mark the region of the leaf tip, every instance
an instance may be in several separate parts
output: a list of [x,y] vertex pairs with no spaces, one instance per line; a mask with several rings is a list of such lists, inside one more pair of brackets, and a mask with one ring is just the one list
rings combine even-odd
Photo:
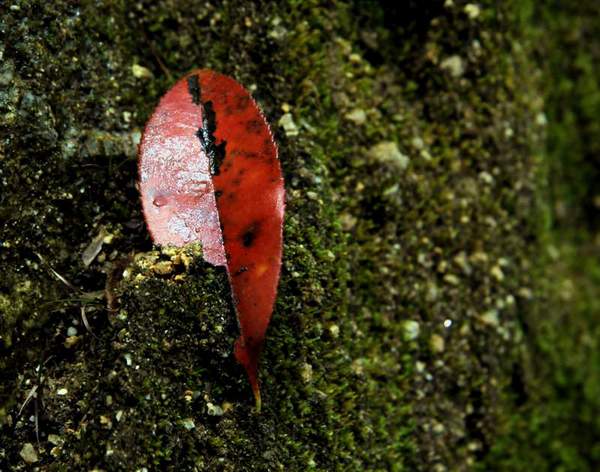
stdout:
[[258,378],[258,362],[262,345],[262,343],[255,345],[246,341],[242,335],[235,341],[234,353],[236,360],[245,368],[255,399],[256,411],[260,412],[262,403]]
[[252,386],[253,391],[255,399],[255,407],[256,413],[260,413],[262,404],[261,397],[260,389],[258,385],[258,384]]

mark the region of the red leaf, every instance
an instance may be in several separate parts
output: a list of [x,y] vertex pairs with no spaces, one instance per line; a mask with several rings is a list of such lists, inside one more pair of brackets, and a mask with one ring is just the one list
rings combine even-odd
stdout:
[[179,246],[198,241],[202,244],[205,261],[212,264],[226,266],[241,333],[234,350],[236,359],[245,367],[259,407],[258,362],[276,296],[281,263],[284,204],[284,186],[275,143],[267,122],[250,94],[234,79],[209,70],[196,70],[180,80],[164,95],[146,126],[139,150],[140,188],[145,219],[154,243]]

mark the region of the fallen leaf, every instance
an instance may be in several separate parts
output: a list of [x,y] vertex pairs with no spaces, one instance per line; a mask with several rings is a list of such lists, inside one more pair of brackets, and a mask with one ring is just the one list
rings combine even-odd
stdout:
[[285,190],[276,145],[267,121],[250,94],[234,79],[209,70],[196,70],[181,79],[165,94],[146,126],[139,150],[139,176],[144,216],[154,242],[161,245],[182,246],[189,243],[201,242],[204,260],[214,265],[226,266],[241,333],[234,350],[236,359],[245,367],[259,408],[260,394],[258,379],[258,362],[275,301],[280,271],[282,250],[282,234]]

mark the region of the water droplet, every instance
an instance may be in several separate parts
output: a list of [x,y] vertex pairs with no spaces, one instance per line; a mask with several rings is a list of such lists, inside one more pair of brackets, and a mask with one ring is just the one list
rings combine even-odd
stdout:
[[158,196],[154,198],[153,202],[154,206],[158,207],[162,207],[166,205],[167,205],[168,201],[167,197],[163,196]]
[[452,321],[451,319],[447,319],[445,320],[444,320],[443,324],[445,328],[449,328],[451,327],[453,322]]

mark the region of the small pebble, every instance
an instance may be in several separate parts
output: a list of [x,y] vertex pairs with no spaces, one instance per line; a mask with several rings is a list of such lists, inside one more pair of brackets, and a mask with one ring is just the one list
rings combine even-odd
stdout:
[[38,461],[39,459],[36,450],[32,444],[30,443],[25,443],[22,448],[20,452],[20,455],[25,462],[28,463],[34,463]]
[[65,341],[63,345],[67,348],[71,348],[77,344],[80,341],[80,337],[78,336],[68,336]]
[[57,446],[62,444],[63,442],[62,438],[59,436],[55,434],[49,434],[48,437],[48,441],[52,444]]
[[535,120],[536,125],[541,126],[546,126],[547,124],[547,119],[546,115],[542,112],[541,112],[536,115]]
[[470,4],[465,5],[464,10],[468,17],[473,20],[479,17],[481,11],[480,7],[476,4],[468,3]]
[[286,136],[291,137],[298,136],[299,132],[298,128],[293,119],[292,115],[289,113],[285,113],[280,119],[278,123],[284,130]]
[[430,345],[433,352],[439,353],[443,352],[445,349],[445,343],[444,338],[437,334],[433,334],[430,339]]
[[153,77],[152,73],[149,69],[138,64],[133,64],[131,68],[132,73],[136,78],[149,79]]
[[207,402],[207,413],[212,416],[222,416],[224,413],[223,409],[220,406],[212,404],[211,402]]
[[182,419],[182,424],[185,429],[190,430],[194,429],[195,428],[195,424],[192,418],[187,418],[183,420]]
[[385,141],[376,144],[368,150],[368,154],[371,159],[381,162],[386,162],[395,164],[398,168],[402,170],[406,169],[409,163],[409,158],[401,152],[396,143],[392,141]]
[[502,270],[499,265],[497,265],[493,267],[490,272],[493,277],[498,281],[500,281],[504,280],[504,274]]
[[418,322],[413,320],[406,320],[403,324],[404,339],[407,341],[411,341],[417,339],[419,335],[420,331],[420,326]]
[[445,432],[445,427],[442,423],[438,422],[435,422],[433,425],[432,429],[435,434],[441,434]]
[[460,279],[455,275],[451,274],[446,274],[444,277],[444,281],[449,284],[452,285],[457,285],[460,283]]
[[483,315],[482,314],[480,319],[486,324],[492,326],[498,326],[499,324],[499,320],[498,311],[494,309],[493,309],[486,311]]
[[348,120],[356,124],[357,125],[361,125],[365,123],[367,119],[367,117],[366,112],[362,109],[355,109],[351,111],[347,113],[346,113],[344,117]]
[[412,138],[411,142],[412,146],[419,150],[421,150],[424,148],[425,144],[422,138],[418,136],[416,136]]
[[329,331],[331,335],[333,338],[337,338],[339,335],[340,331],[339,326],[334,324],[329,327]]
[[301,369],[301,375],[302,379],[305,383],[309,383],[312,381],[313,373],[313,369],[311,364],[305,363],[304,363]]
[[464,73],[464,65],[463,61],[461,57],[457,55],[453,55],[443,60],[440,64],[440,68],[447,71],[455,78],[461,77]]

